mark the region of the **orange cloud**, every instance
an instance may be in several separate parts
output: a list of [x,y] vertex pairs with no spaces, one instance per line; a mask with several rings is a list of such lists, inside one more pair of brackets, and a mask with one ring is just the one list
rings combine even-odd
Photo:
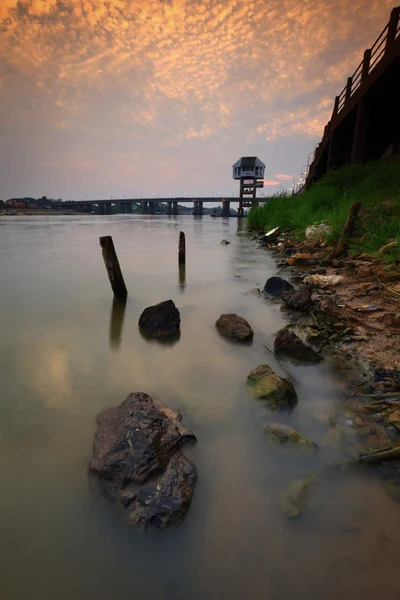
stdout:
[[[295,133],[318,136],[331,108],[332,98],[323,91],[328,86],[339,90],[346,77],[358,63],[364,49],[374,38],[386,21],[392,1],[355,0],[351,5],[345,0],[333,4],[325,0],[305,0],[300,4],[296,1],[258,0],[243,4],[241,0],[204,0],[200,4],[177,0],[166,2],[159,0],[114,0],[110,2],[70,0],[60,3],[55,0],[3,0],[0,10],[1,35],[0,62],[7,68],[0,76],[2,94],[16,94],[19,80],[42,98],[48,119],[59,123],[63,114],[84,115],[90,94],[106,94],[115,87],[133,99],[135,107],[130,111],[127,98],[125,115],[132,114],[132,122],[144,121],[165,127],[165,103],[175,103],[170,111],[174,118],[172,130],[183,139],[208,138],[229,127],[234,127],[241,115],[254,110],[252,132],[268,140]],[[305,111],[301,95],[310,96]],[[195,119],[187,118],[195,110]]]
[[284,174],[278,174],[274,176],[276,177],[276,178],[283,181],[288,181],[293,179],[293,177],[292,175]]

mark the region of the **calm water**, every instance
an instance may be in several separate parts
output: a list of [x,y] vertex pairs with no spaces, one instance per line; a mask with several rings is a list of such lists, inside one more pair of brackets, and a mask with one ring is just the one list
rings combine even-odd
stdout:
[[[277,272],[271,257],[247,242],[247,236],[237,233],[238,220],[125,216],[109,217],[0,217],[0,473],[0,600],[128,600],[317,599],[398,597],[399,583],[400,508],[368,474],[326,478],[315,485],[311,507],[297,521],[289,521],[280,511],[279,492],[284,484],[343,458],[343,450],[332,444],[329,417],[337,422],[348,452],[354,440],[342,410],[344,382],[327,363],[310,367],[286,366],[296,380],[299,403],[291,415],[274,415],[247,394],[244,384],[248,371],[265,361],[285,375],[265,346],[272,347],[275,332],[287,322],[278,305],[245,293]],[[96,414],[106,405],[119,403],[133,390],[157,395],[183,414],[184,423],[195,432],[199,443],[185,452],[196,464],[200,475],[192,506],[182,525],[145,536],[127,528],[89,492],[86,469],[91,453]],[[136,325],[144,307],[172,297],[182,313],[182,336],[173,347],[143,340]],[[309,459],[272,454],[261,425],[268,420],[289,422],[321,445],[317,455]],[[125,314],[113,301],[97,238],[112,234],[129,291]],[[248,319],[256,332],[253,345],[244,347],[228,343],[217,335],[213,324],[222,312],[237,312]],[[177,270],[177,237],[181,229],[187,233],[187,276]],[[224,237],[232,242],[228,247],[219,244]]]

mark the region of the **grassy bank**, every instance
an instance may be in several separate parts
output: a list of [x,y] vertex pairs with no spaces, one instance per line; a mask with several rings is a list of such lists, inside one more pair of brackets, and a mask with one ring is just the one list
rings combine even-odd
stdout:
[[322,223],[330,224],[330,232],[327,237],[327,242],[332,244],[338,241],[351,204],[355,200],[362,201],[362,208],[357,223],[356,232],[351,242],[352,251],[376,254],[381,247],[395,239],[399,244],[382,257],[388,262],[400,261],[400,158],[393,158],[388,160],[360,165],[349,166],[330,172],[310,189],[299,196],[290,196],[283,194],[276,195],[249,212],[248,225],[251,229],[268,230],[276,226],[293,231],[293,236],[299,239],[304,238],[306,227]]

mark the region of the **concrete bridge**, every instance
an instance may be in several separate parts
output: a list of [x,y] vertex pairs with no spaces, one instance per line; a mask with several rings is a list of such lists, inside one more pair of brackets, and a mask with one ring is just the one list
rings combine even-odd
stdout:
[[166,204],[166,215],[178,215],[178,203],[193,203],[193,215],[203,216],[203,203],[213,203],[222,202],[222,216],[226,217],[230,217],[230,206],[231,202],[239,203],[240,199],[236,197],[217,198],[213,197],[191,198],[156,198],[155,197],[142,199],[104,199],[73,201],[57,202],[52,203],[48,208],[63,210],[74,210],[78,212],[86,212],[90,213],[94,210],[98,210],[98,214],[104,215],[111,214],[113,205],[117,207],[122,214],[131,214],[133,205],[139,206],[142,214],[155,214],[155,204]]
[[395,153],[400,151],[400,117],[398,88],[400,79],[400,6],[391,11],[390,20],[371,48],[365,51],[363,59],[351,77],[347,78],[347,84],[340,94],[336,96],[332,116],[325,128],[322,140],[317,147],[307,175],[305,186],[309,187],[331,169],[340,167],[347,164],[362,163]]

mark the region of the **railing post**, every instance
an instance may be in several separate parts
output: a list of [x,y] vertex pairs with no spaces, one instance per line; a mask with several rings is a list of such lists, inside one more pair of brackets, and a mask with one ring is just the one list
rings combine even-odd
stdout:
[[363,59],[362,68],[361,79],[361,83],[363,83],[367,76],[368,76],[369,72],[371,57],[371,49],[366,49],[368,50],[365,50]]
[[388,31],[386,41],[385,54],[390,50],[394,42],[395,42],[398,24],[399,19],[400,15],[400,7],[396,7],[392,9],[388,26]]
[[352,76],[347,78],[346,90],[345,95],[345,103],[347,103],[351,96],[352,84]]
[[339,102],[339,96],[336,96],[335,98],[334,107],[333,111],[332,118],[336,116],[338,112]]

